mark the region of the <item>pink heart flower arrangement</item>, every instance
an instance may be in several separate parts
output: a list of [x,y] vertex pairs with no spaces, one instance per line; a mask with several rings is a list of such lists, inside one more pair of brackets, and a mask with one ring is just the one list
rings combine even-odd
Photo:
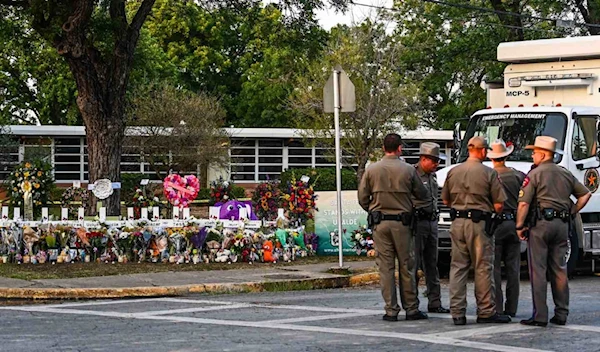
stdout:
[[187,207],[197,197],[200,187],[199,181],[196,176],[192,175],[181,176],[177,174],[171,174],[164,179],[163,186],[164,195],[171,204],[180,208]]

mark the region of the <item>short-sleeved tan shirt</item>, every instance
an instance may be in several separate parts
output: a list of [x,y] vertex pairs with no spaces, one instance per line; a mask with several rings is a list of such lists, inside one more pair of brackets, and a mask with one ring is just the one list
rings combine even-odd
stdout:
[[570,198],[571,194],[578,198],[590,192],[584,185],[575,178],[571,172],[555,164],[551,160],[540,164],[529,172],[522,185],[519,197],[519,202],[523,202],[531,204],[534,199],[538,202],[541,208],[551,208],[557,211],[570,211],[573,203]]
[[442,192],[442,200],[449,202],[449,207],[459,210],[480,210],[486,212],[494,212],[494,204],[505,202],[507,198],[502,185],[495,170],[484,165],[479,159],[470,157],[463,163],[450,170],[447,176]]
[[358,188],[358,197],[359,203],[364,210],[369,211],[380,211],[384,214],[398,214],[413,211],[412,195],[419,199],[425,199],[429,197],[428,191],[422,183],[419,178],[414,167],[394,156],[389,156],[385,155],[380,161],[370,165],[365,171]]

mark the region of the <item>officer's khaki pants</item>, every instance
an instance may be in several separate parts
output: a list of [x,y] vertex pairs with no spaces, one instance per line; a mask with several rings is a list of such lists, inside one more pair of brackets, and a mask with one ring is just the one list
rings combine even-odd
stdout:
[[[495,246],[494,278],[496,291],[495,295],[496,299],[496,310],[500,313],[516,315],[518,304],[520,285],[520,260],[521,254],[520,250],[521,246],[520,241],[516,233],[516,225],[514,220],[506,220],[501,223],[494,232]],[[504,302],[504,297],[502,289],[501,270],[501,262],[504,261],[504,265],[506,276],[506,302]]]
[[494,249],[493,239],[485,234],[485,222],[474,223],[470,219],[458,218],[453,221],[450,231],[452,242],[452,253],[449,290],[450,294],[450,307],[451,313],[454,318],[466,316],[467,300],[467,280],[470,267],[474,265],[475,277],[475,294],[477,305],[477,316],[484,318],[490,317],[496,313],[493,273]]
[[385,311],[388,316],[397,316],[401,309],[398,303],[396,292],[395,269],[397,257],[399,264],[399,288],[402,306],[406,311],[408,315],[414,314],[418,312],[419,302],[417,296],[416,285],[414,273],[414,242],[412,233],[410,228],[397,221],[383,221],[374,227],[374,239],[376,251],[376,263],[379,269],[382,295],[385,303]]
[[568,224],[559,219],[549,221],[539,220],[536,225],[531,229],[528,244],[529,270],[533,301],[533,320],[540,322],[548,322],[547,291],[547,271],[549,275],[555,308],[555,315],[558,319],[566,321],[568,316],[569,294],[567,271],[567,264],[565,258],[568,247]]
[[417,229],[415,237],[415,251],[416,263],[419,263],[424,272],[427,289],[428,309],[433,309],[441,307],[441,299],[439,273],[437,265],[438,261],[438,221],[422,220],[417,221]]

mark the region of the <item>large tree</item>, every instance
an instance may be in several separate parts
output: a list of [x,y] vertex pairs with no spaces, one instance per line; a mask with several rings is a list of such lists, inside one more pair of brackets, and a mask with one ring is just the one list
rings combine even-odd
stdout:
[[[124,116],[126,103],[125,97],[132,65],[134,53],[140,34],[141,28],[151,10],[155,0],[136,1],[139,5],[133,17],[128,19],[125,0],[95,1],[86,0],[52,1],[30,0],[1,0],[0,4],[19,8],[27,14],[33,29],[52,45],[68,64],[77,88],[77,104],[86,127],[88,151],[89,181],[92,183],[101,178],[107,178],[114,181],[120,181],[120,163],[125,126]],[[120,214],[120,193],[118,189],[105,201],[110,215]]]
[[381,149],[383,135],[392,132],[399,132],[404,126],[415,127],[418,107],[415,97],[419,87],[409,82],[400,83],[397,68],[401,54],[406,48],[387,34],[385,26],[369,20],[355,27],[341,26],[333,29],[329,44],[323,57],[312,65],[309,70],[297,83],[295,92],[290,101],[290,107],[299,112],[296,128],[307,129],[306,140],[313,140],[321,146],[334,148],[334,116],[323,112],[323,87],[335,65],[340,64],[355,86],[356,104],[356,112],[340,114],[340,128],[343,132],[341,143],[344,164],[348,166],[353,164],[357,165],[357,179],[361,179],[366,164],[372,154]]

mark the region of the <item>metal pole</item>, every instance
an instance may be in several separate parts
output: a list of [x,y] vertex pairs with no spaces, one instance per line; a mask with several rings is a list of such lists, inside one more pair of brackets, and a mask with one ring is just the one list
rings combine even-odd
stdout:
[[340,90],[339,81],[340,71],[334,69],[334,77],[333,81],[334,95],[334,114],[335,142],[336,164],[336,179],[337,201],[337,215],[338,233],[339,265],[341,269],[343,266],[343,241],[342,218],[342,207],[341,184],[341,158],[340,135],[340,112],[341,108],[340,103]]

